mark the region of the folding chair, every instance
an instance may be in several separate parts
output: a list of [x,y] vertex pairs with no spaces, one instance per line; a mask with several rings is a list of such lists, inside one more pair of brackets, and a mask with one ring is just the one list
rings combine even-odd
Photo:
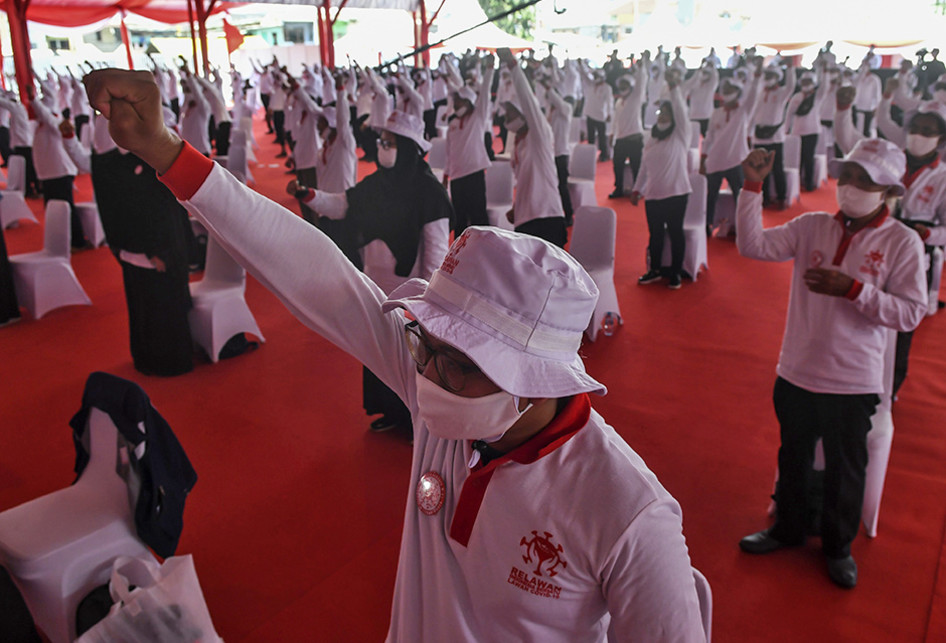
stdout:
[[97,203],[93,202],[83,202],[75,203],[74,207],[80,219],[82,227],[86,237],[94,247],[100,247],[106,244],[107,240],[100,219]]
[[623,324],[614,282],[614,274],[616,231],[616,212],[609,208],[590,206],[581,206],[575,212],[573,229],[569,249],[570,254],[585,268],[599,289],[599,297],[586,333],[590,341],[595,341],[602,322],[609,313],[616,316],[618,324]]
[[497,162],[487,169],[485,178],[486,186],[487,213],[490,224],[505,229],[512,230],[514,226],[506,219],[506,214],[513,206],[513,192],[514,176],[510,163]]
[[569,172],[568,187],[572,203],[576,210],[584,205],[597,206],[597,198],[595,193],[596,163],[597,150],[595,146],[585,143],[581,143],[574,146],[569,159]]
[[18,155],[11,155],[8,159],[8,175],[6,188],[0,192],[0,227],[7,228],[21,220],[27,220],[38,223],[36,218],[25,201],[26,176],[25,171],[25,159]]
[[61,200],[50,200],[46,208],[44,234],[44,248],[40,251],[9,256],[13,269],[14,282],[18,301],[27,308],[34,319],[38,319],[53,309],[69,305],[91,305],[91,301],[79,282],[71,266],[71,236],[69,203]]

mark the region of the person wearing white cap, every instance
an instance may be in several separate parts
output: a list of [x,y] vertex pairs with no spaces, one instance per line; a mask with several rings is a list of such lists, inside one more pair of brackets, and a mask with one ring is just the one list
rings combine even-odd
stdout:
[[607,125],[611,120],[613,112],[614,100],[612,87],[606,81],[606,75],[603,69],[591,70],[583,60],[579,60],[579,69],[581,74],[584,99],[585,99],[583,110],[586,120],[588,143],[599,146],[599,161],[609,161],[611,152],[607,134]]
[[857,567],[850,550],[860,522],[868,455],[866,439],[883,386],[886,327],[901,331],[914,330],[926,313],[927,300],[923,272],[923,250],[919,237],[889,215],[885,198],[903,193],[904,154],[894,144],[877,138],[861,140],[846,157],[828,162],[839,174],[837,193],[839,213],[807,213],[775,228],[763,229],[760,187],[774,163],[774,153],[754,149],[743,164],[747,182],[737,204],[737,246],[742,256],[769,261],[794,261],[787,317],[773,398],[781,436],[775,524],[770,528],[743,538],[739,546],[748,553],[767,554],[784,547],[799,546],[805,542],[808,511],[808,485],[817,439],[822,439],[825,461],[824,496],[821,524],[822,547],[831,581],[844,588],[853,588],[857,582]]
[[822,77],[820,84],[818,75],[812,72],[805,72],[800,77],[798,83],[800,91],[791,98],[786,109],[786,126],[791,134],[801,136],[800,177],[801,186],[807,191],[816,190],[815,163],[815,154],[818,140],[822,127],[820,117],[822,106],[828,95],[829,82]]
[[705,136],[708,128],[709,120],[714,108],[714,99],[719,80],[718,64],[714,65],[705,62],[699,70],[684,81],[683,90],[689,101],[690,120],[699,122],[701,135]]
[[[899,201],[896,216],[917,232],[924,244],[927,254],[927,283],[929,287],[929,309],[933,315],[939,306],[939,275],[942,271],[942,265],[933,249],[946,247],[946,166],[939,155],[946,146],[946,104],[936,101],[927,101],[920,104],[916,110],[904,113],[904,128],[892,119],[890,112],[891,99],[896,90],[896,79],[890,79],[877,115],[878,128],[885,137],[902,148],[906,156],[906,170],[902,178],[906,191]],[[838,117],[835,128],[839,146],[847,150],[860,139],[859,134],[842,114],[847,114],[854,96],[851,91],[842,89],[837,96]],[[906,376],[913,332],[900,332],[898,336],[893,391],[896,396]]]
[[[0,92],[0,109],[5,110],[10,113],[10,142],[12,149],[12,154],[23,157],[25,167],[26,197],[35,197],[41,192],[39,180],[36,175],[35,165],[33,159],[34,131],[26,105],[29,99],[24,100],[20,99],[11,91]],[[27,92],[33,91],[32,86],[27,86]]]
[[[784,124],[787,105],[795,90],[796,73],[790,68],[787,77],[782,67],[770,64],[764,71],[763,79],[764,85],[753,117],[752,140],[753,148],[760,148],[775,152],[775,158],[772,174],[775,185],[775,203],[780,210],[787,207],[786,195],[787,191],[783,158],[783,150],[785,139],[785,129]],[[767,181],[763,186],[763,204],[768,205],[773,203]]]
[[493,108],[494,122],[499,128],[499,137],[502,143],[502,149],[501,153],[505,153],[507,146],[508,130],[506,129],[504,115],[506,102],[515,101],[516,92],[509,69],[502,67],[500,69],[500,80],[495,92]]
[[122,145],[146,155],[184,205],[213,232],[223,246],[308,326],[377,372],[409,405],[415,424],[411,478],[387,641],[398,642],[537,641],[567,643],[613,640],[694,642],[706,640],[682,527],[680,507],[642,460],[591,406],[590,394],[607,390],[585,371],[578,349],[599,294],[593,280],[569,254],[543,240],[491,227],[468,227],[428,281],[413,278],[389,295],[353,267],[324,235],[275,203],[245,187],[222,169],[184,145],[154,119],[157,91],[132,71],[106,70],[93,73],[86,80],[92,104],[111,116],[110,130]]
[[545,116],[541,111],[535,96],[522,69],[508,49],[501,48],[496,52],[502,62],[510,72],[516,92],[516,100],[505,103],[505,120],[507,129],[515,134],[514,148],[511,161],[516,178],[516,186],[513,208],[506,216],[514,226],[516,231],[537,236],[564,248],[567,241],[567,229],[562,201],[557,188],[557,171],[554,158],[554,134]]
[[624,182],[625,166],[629,164],[635,181],[639,173],[644,142],[642,118],[642,107],[644,99],[647,94],[649,60],[649,53],[645,52],[644,56],[635,65],[632,71],[619,77],[616,82],[617,89],[614,110],[614,144],[613,157],[614,189],[608,198],[620,198],[624,196],[625,187]]
[[453,115],[449,121],[446,139],[446,162],[443,182],[445,186],[450,185],[450,194],[455,216],[454,227],[455,234],[459,234],[469,225],[488,225],[485,174],[491,164],[484,145],[483,132],[487,125],[490,105],[490,91],[494,70],[494,56],[487,56],[483,62],[484,75],[476,91],[466,86],[457,87],[452,93]]
[[[344,192],[330,193],[291,184],[286,188],[308,205],[320,216],[342,222],[349,227],[347,231],[335,226],[335,234],[344,239],[359,238],[365,274],[388,294],[409,278],[427,278],[440,263],[447,251],[453,212],[446,191],[421,156],[431,148],[425,137],[422,118],[394,110],[390,115],[379,138],[378,170]],[[364,372],[364,406],[368,415],[382,414],[370,424],[373,431],[384,431],[400,426],[410,426],[410,411],[387,386],[366,368]]]
[[723,179],[727,180],[734,197],[738,198],[743,182],[741,162],[749,152],[748,141],[750,120],[755,109],[762,74],[758,65],[755,69],[757,78],[749,84],[748,88],[734,77],[722,81],[721,88],[722,103],[712,113],[706,135],[703,142],[699,172],[707,177],[707,234],[711,232],[714,225],[716,204]]

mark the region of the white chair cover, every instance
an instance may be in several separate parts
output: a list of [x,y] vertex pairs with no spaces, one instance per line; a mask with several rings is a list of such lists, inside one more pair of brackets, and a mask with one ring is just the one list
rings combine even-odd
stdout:
[[68,202],[59,200],[50,200],[46,207],[44,234],[44,247],[41,251],[10,256],[17,298],[35,319],[39,319],[49,311],[67,305],[91,305],[91,301],[80,284],[71,266],[70,230],[70,214]]
[[490,224],[504,229],[513,230],[513,225],[506,219],[506,214],[513,206],[514,173],[510,164],[505,162],[497,162],[487,169],[485,177],[486,187],[487,213]]
[[82,227],[86,237],[94,247],[99,247],[106,244],[106,237],[101,222],[96,202],[83,202],[75,203],[75,209],[80,219]]
[[614,281],[615,244],[616,240],[616,213],[610,208],[591,206],[582,206],[576,210],[569,252],[585,269],[593,279],[599,290],[599,297],[586,333],[590,341],[595,341],[603,319],[609,313],[615,315],[619,324],[623,324]]
[[53,643],[68,643],[76,639],[75,616],[79,601],[94,588],[109,581],[113,558],[122,555],[154,559],[149,550],[136,536],[133,514],[134,498],[127,481],[116,471],[116,462],[128,463],[127,452],[119,446],[118,431],[107,413],[93,407],[89,416],[90,460],[78,481],[74,484],[0,513],[0,563],[9,571],[37,625]]
[[190,284],[193,306],[188,315],[189,324],[193,338],[206,352],[213,362],[217,362],[221,350],[229,339],[238,333],[247,332],[256,336],[260,342],[266,342],[244,298],[246,271],[228,255],[211,234],[208,239],[204,279]]
[[568,187],[573,207],[577,209],[583,206],[597,206],[597,198],[595,193],[596,163],[597,150],[595,146],[585,143],[581,143],[574,146],[569,159],[569,172]]
[[[783,147],[783,165],[786,176],[786,200],[788,205],[791,205],[800,199],[800,155],[801,143],[800,136],[796,135],[787,135]],[[770,177],[768,180],[773,181]]]
[[0,226],[4,229],[21,220],[27,220],[37,223],[39,222],[26,203],[25,198],[25,161],[23,157],[18,155],[11,155],[8,159],[8,176],[6,189],[0,191]]

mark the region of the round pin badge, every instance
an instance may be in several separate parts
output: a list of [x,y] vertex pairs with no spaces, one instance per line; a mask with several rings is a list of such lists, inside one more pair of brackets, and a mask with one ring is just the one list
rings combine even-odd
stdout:
[[422,475],[419,480],[416,489],[416,502],[420,510],[427,515],[434,515],[439,512],[444,503],[445,493],[445,485],[443,480],[439,473],[431,471]]

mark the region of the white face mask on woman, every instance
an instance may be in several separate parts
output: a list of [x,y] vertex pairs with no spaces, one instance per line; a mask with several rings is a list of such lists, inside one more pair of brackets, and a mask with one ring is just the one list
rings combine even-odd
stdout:
[[937,147],[939,141],[939,137],[928,137],[918,134],[908,134],[906,138],[906,150],[912,155],[916,157],[923,157],[934,151]]
[[836,198],[842,212],[850,218],[859,219],[868,216],[877,210],[884,201],[885,191],[870,192],[850,185],[837,186]]
[[391,168],[395,165],[397,157],[397,147],[386,148],[380,147],[378,148],[377,155],[378,164],[385,168]]
[[480,397],[463,397],[445,390],[418,372],[416,376],[418,412],[421,420],[425,423],[431,435],[442,439],[461,440],[482,440],[488,442],[493,442],[500,437],[517,422],[524,412],[519,410],[519,398],[503,391]]

